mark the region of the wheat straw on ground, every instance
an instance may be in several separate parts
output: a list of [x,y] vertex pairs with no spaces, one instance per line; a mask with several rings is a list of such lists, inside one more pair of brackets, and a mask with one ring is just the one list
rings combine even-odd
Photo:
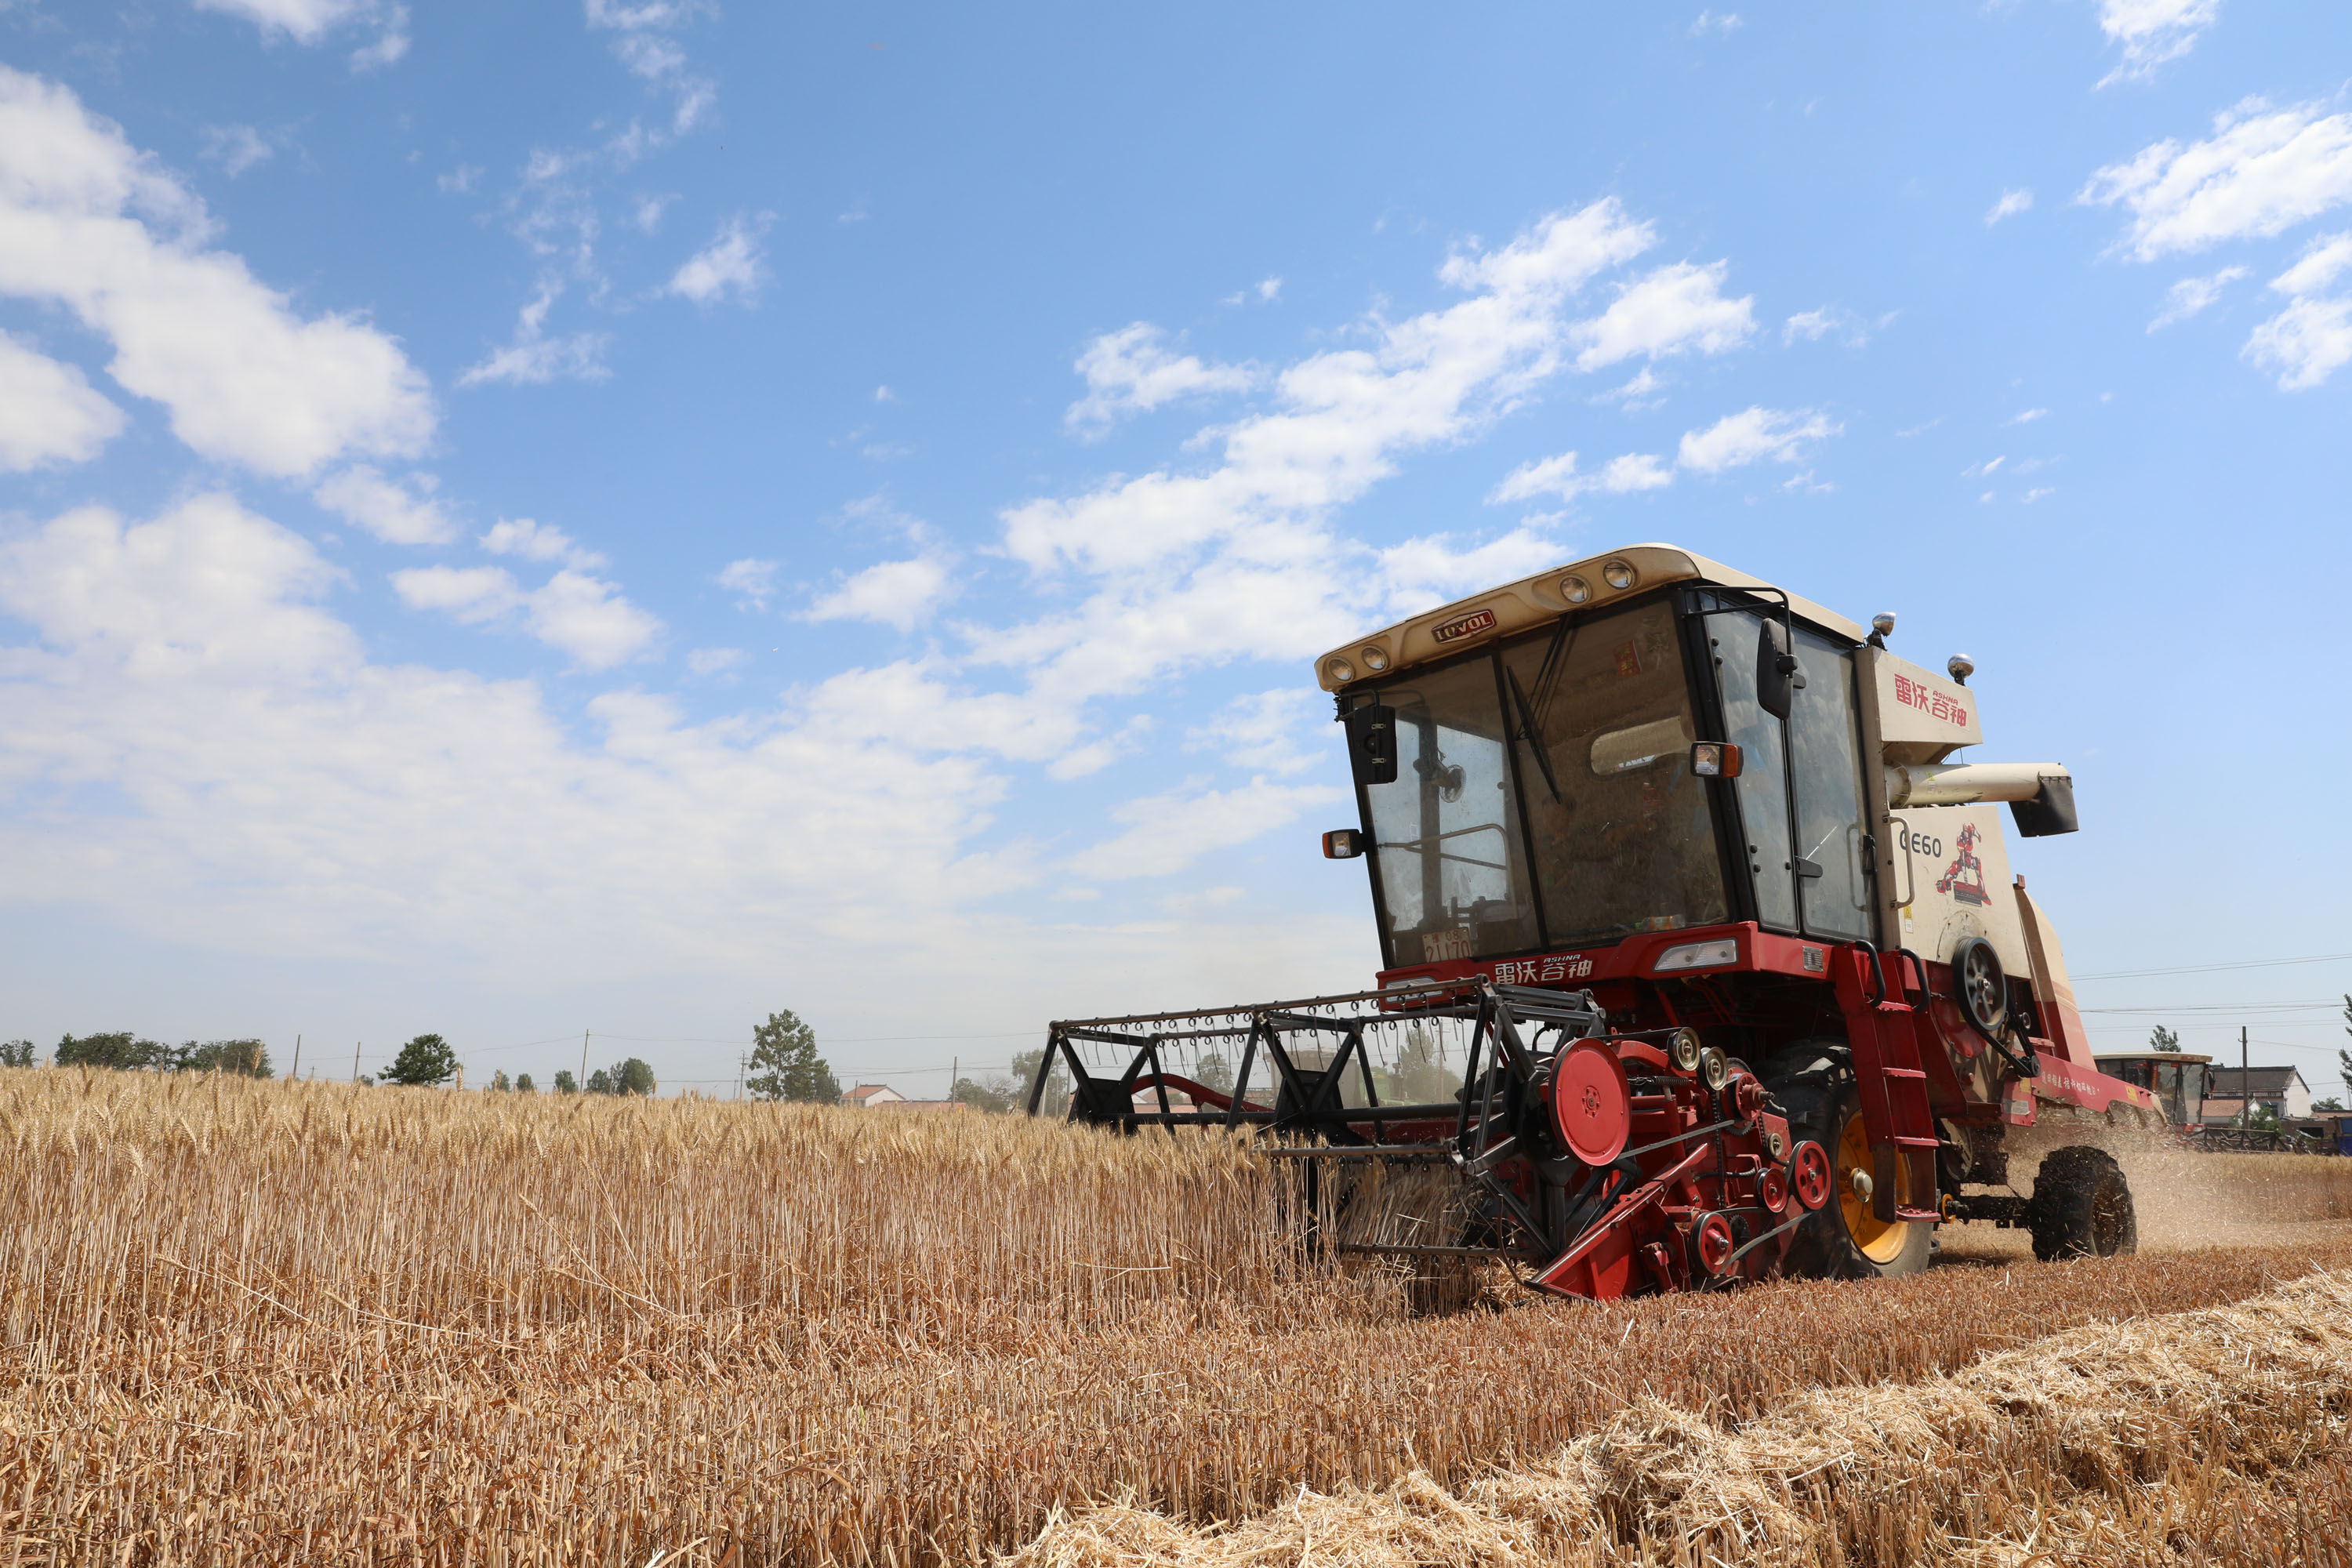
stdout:
[[[1412,1320],[1407,1279],[1378,1269],[1326,1270],[1283,1239],[1282,1197],[1263,1161],[1224,1138],[1118,1137],[1027,1121],[709,1103],[472,1094],[33,1068],[0,1078],[0,1564],[383,1562],[499,1564],[798,1563],[983,1562],[1104,1497],[1192,1521],[1255,1516],[1297,1497],[1384,1487],[1418,1469],[1455,1492],[1496,1468],[1530,1469],[1647,1397],[1720,1421],[1758,1419],[1820,1384],[1916,1381],[2065,1328],[2242,1300],[2315,1264],[2352,1268],[2352,1227],[2318,1222],[2284,1234],[2287,1248],[2210,1247],[2091,1265],[1950,1267],[1884,1286],[1799,1285],[1594,1307],[1518,1297],[1512,1310]],[[2352,1162],[2253,1158],[2247,1173],[2322,1214],[2352,1189]]]
[[[1649,1398],[1538,1468],[1493,1474],[1450,1491],[1418,1471],[1380,1489],[1298,1494],[1277,1509],[1229,1526],[1189,1527],[1127,1503],[1059,1518],[1000,1568],[1285,1568],[1314,1562],[1372,1568],[1414,1564],[1636,1563],[1688,1559],[1762,1563],[1925,1560],[2003,1568],[2090,1551],[2118,1561],[2140,1545],[2164,1552],[2216,1527],[2180,1505],[2328,1465],[2337,1549],[2352,1519],[2343,1466],[2352,1410],[2352,1271],[2322,1272],[2237,1306],[2080,1328],[1919,1383],[1812,1390],[1781,1411],[1734,1429]],[[2298,1543],[2275,1542],[2276,1561],[2285,1561]]]

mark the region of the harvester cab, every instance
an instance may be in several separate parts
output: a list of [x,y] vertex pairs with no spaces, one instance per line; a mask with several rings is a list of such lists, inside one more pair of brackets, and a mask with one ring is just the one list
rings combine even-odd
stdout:
[[1376,989],[1341,997],[1054,1025],[1029,1100],[1037,1114],[1055,1068],[1072,1073],[1071,1117],[1120,1126],[1247,1125],[1299,1173],[1307,1227],[1318,1247],[1402,1256],[1441,1271],[1479,1256],[1504,1258],[1535,1289],[1599,1298],[1798,1273],[1869,1278],[1924,1268],[1937,1224],[1971,1218],[2031,1227],[2038,1256],[2110,1254],[2135,1244],[2132,1202],[2106,1136],[2165,1120],[2155,1095],[2096,1069],[2054,931],[2010,868],[2002,806],[2025,838],[2075,831],[2072,778],[2062,764],[1958,762],[1983,736],[1965,658],[1935,674],[1888,651],[1892,616],[1865,627],[1749,575],[1667,545],[1640,545],[1565,566],[1445,605],[1330,651],[1315,667],[1345,727],[1360,826],[1324,835],[1328,857],[1366,859],[1383,963]]

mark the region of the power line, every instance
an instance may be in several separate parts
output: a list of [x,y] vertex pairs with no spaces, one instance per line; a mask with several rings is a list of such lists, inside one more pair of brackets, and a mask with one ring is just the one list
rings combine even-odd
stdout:
[[2082,974],[2070,977],[2079,982],[2284,966],[2352,960],[2352,953],[2333,954],[2180,966]]

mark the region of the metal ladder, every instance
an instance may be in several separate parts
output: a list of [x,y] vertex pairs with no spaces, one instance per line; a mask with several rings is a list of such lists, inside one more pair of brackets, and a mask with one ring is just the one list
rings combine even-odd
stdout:
[[[1846,1023],[1864,1124],[1874,1152],[1873,1211],[1880,1221],[1935,1221],[1941,1218],[1937,1192],[1937,1153],[1939,1144],[1918,1043],[1919,1009],[1889,996],[1878,954],[1864,944],[1832,949],[1832,980]],[[1898,1184],[1898,1166],[1910,1179]],[[1913,1199],[1898,1203],[1898,1192]]]

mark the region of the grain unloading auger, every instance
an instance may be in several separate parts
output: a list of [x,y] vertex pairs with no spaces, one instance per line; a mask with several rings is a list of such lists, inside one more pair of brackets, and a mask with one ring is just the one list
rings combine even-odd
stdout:
[[2096,1071],[2054,931],[2009,868],[2000,803],[2026,837],[2075,830],[2071,776],[2057,764],[1954,763],[1982,734],[1965,658],[1937,676],[1886,651],[1891,616],[1865,628],[1753,577],[1666,545],[1618,550],[1465,599],[1334,650],[1316,664],[1346,728],[1361,826],[1324,836],[1328,857],[1367,857],[1384,960],[1378,991],[1255,1006],[1055,1024],[1028,1100],[1040,1114],[1053,1071],[1068,1068],[1072,1120],[1118,1126],[1248,1125],[1298,1171],[1304,1227],[1317,1245],[1438,1262],[1500,1257],[1537,1289],[1595,1299],[1791,1274],[1893,1276],[1925,1267],[1937,1224],[1974,1219],[2031,1227],[2040,1257],[2128,1251],[2137,1229],[2122,1170],[2100,1144],[2117,1131],[2162,1124],[2154,1096]]

